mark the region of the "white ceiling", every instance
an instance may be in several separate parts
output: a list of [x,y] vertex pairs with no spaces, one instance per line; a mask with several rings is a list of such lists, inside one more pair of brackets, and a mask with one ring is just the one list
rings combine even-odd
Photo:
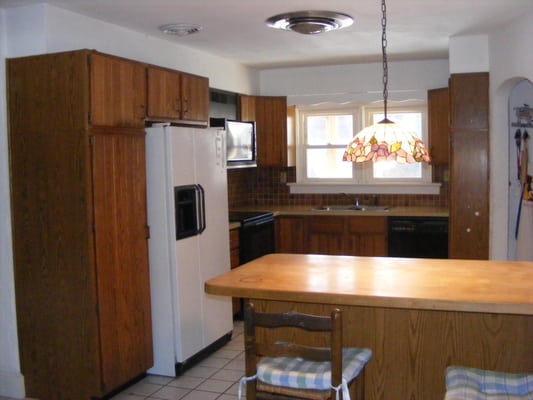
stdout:
[[[373,61],[381,59],[381,0],[236,0],[48,0],[47,3],[150,35],[158,37],[254,67],[262,68]],[[486,33],[499,25],[506,24],[526,12],[533,12],[533,0],[387,0],[387,12],[388,22],[387,33],[389,58],[396,60],[438,58],[447,57],[449,36]],[[263,23],[269,16],[290,11],[325,9],[350,14],[355,20],[353,25],[342,30],[329,32],[319,35],[305,35],[269,28]],[[202,25],[203,29],[198,33],[185,37],[168,36],[158,30],[158,26],[170,23],[185,23]],[[18,6],[42,2],[42,0],[0,0],[0,7]]]

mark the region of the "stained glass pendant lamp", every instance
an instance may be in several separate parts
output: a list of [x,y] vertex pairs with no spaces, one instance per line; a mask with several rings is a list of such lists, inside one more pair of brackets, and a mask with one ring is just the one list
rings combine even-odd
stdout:
[[382,161],[395,161],[399,163],[429,162],[431,161],[429,153],[424,143],[413,132],[409,132],[404,128],[388,119],[387,114],[388,86],[388,69],[386,49],[387,44],[386,31],[386,7],[385,0],[382,0],[382,53],[383,75],[383,91],[384,119],[376,124],[367,127],[355,135],[348,145],[343,156],[343,161],[360,162],[371,161],[375,162]]

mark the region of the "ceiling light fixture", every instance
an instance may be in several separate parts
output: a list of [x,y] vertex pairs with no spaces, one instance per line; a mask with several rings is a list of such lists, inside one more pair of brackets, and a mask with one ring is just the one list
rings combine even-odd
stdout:
[[201,26],[197,25],[181,23],[171,23],[173,24],[168,24],[160,26],[159,28],[163,33],[171,35],[175,35],[180,37],[190,35],[198,32],[203,29]]
[[288,30],[307,35],[317,34],[350,26],[353,22],[353,18],[346,14],[328,11],[299,11],[276,15],[271,17],[266,20],[266,24],[270,27],[278,29]]
[[386,49],[387,45],[386,30],[386,7],[385,0],[382,0],[382,54],[383,76],[383,91],[384,119],[376,124],[370,126],[357,133],[348,145],[343,156],[343,161],[360,162],[371,161],[394,161],[401,163],[430,162],[430,155],[424,143],[413,132],[409,132],[399,125],[393,122],[387,118],[388,82],[388,67]]

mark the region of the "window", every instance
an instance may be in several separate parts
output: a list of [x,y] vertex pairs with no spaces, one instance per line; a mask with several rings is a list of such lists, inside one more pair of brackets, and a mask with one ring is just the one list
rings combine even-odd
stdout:
[[[371,125],[380,121],[384,118],[382,106],[352,105],[347,106],[310,108],[299,108],[299,116],[297,170],[297,184],[318,186],[323,185],[349,185],[353,187],[358,185],[367,186],[410,184],[420,185],[431,181],[431,169],[426,163],[404,164],[399,164],[395,162],[363,163],[353,163],[342,161],[342,157],[346,146],[353,136],[365,126]],[[427,144],[426,114],[427,110],[425,104],[419,102],[388,107],[388,118],[403,125],[420,137]]]

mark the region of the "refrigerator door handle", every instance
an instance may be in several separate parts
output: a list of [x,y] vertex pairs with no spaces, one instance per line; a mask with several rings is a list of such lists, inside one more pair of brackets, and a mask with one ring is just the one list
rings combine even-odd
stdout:
[[206,228],[205,204],[205,192],[203,187],[199,184],[196,185],[197,196],[197,200],[198,224],[197,234],[201,234]]

